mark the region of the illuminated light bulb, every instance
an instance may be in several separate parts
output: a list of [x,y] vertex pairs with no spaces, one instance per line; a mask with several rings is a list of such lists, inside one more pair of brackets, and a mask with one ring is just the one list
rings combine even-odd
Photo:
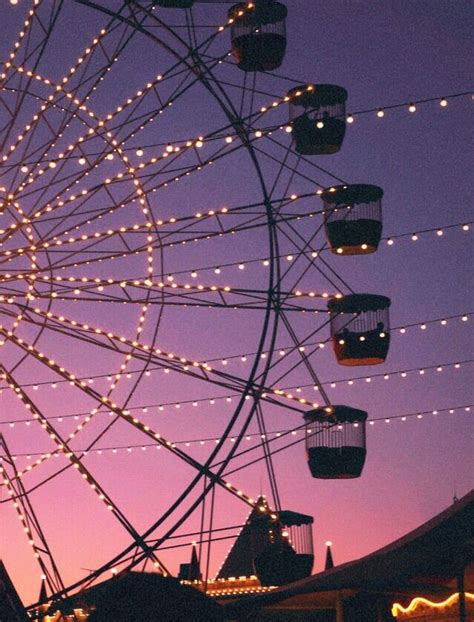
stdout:
[[258,138],[262,137],[263,133],[259,130],[255,132],[255,137]]
[[469,226],[470,225],[466,224],[462,226],[463,231],[469,231]]
[[324,126],[324,122],[320,121],[319,120],[316,124],[316,126],[318,129],[322,129]]
[[391,245],[395,244],[394,243],[393,239],[389,238],[387,241],[387,244],[391,246]]
[[143,149],[140,148],[136,150],[136,155],[137,157],[141,157],[145,154],[144,153]]
[[346,118],[346,122],[350,124],[352,124],[354,121],[354,117],[350,115]]
[[441,237],[443,234],[444,233],[443,230],[439,229],[439,231],[438,229],[436,233],[437,235],[437,236]]
[[381,110],[376,111],[378,112],[376,113],[378,118],[383,118],[385,114],[383,110],[379,109]]
[[114,155],[112,153],[108,153],[110,154],[107,154],[106,159],[110,161],[114,159]]
[[418,240],[418,236],[415,234],[414,233],[411,237],[411,238],[413,241],[417,241]]
[[287,133],[291,133],[292,131],[292,127],[289,125],[288,124],[285,128],[285,132]]
[[413,104],[411,104],[408,108],[409,112],[412,113],[416,112],[416,106]]
[[230,136],[228,136],[225,138],[225,142],[229,144],[233,142],[233,138]]
[[10,0],[10,4],[12,5],[16,5],[18,4],[18,0]]
[[85,165],[86,163],[86,159],[82,157],[81,159],[80,157],[78,161],[80,165]]
[[443,98],[444,99],[441,99],[439,103],[441,107],[447,107],[448,103],[447,99]]
[[468,316],[465,315],[461,317],[462,321],[468,321]]

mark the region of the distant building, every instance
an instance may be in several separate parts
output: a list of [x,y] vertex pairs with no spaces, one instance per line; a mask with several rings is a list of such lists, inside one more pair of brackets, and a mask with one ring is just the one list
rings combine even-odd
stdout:
[[254,622],[266,620],[316,622],[380,622],[412,620],[419,622],[472,622],[474,618],[474,489],[441,513],[416,529],[385,547],[358,560],[343,564],[264,594],[237,598],[224,604],[227,619],[235,621],[250,619]]
[[190,563],[184,563],[180,565],[180,570],[178,575],[178,579],[184,581],[202,581],[202,575],[196,549],[196,544],[193,542],[192,549],[191,559]]
[[[190,622],[218,620],[261,622],[265,621],[292,622],[403,622],[474,622],[474,492],[473,490],[437,516],[389,545],[360,559],[333,567],[332,553],[328,542],[325,571],[282,586],[263,586],[257,577],[246,569],[253,559],[244,545],[250,541],[247,523],[228,555],[216,579],[202,582],[196,548],[192,550],[190,563],[181,565],[181,574],[189,577],[180,582],[154,573],[129,572],[103,582],[68,600],[66,613],[41,611],[41,622],[85,622],[90,614],[89,622],[110,620],[124,622],[140,620],[136,615],[141,608],[157,610],[162,617],[155,619]],[[28,622],[28,617],[3,565],[0,560],[0,622]],[[122,614],[112,617],[104,615],[120,605]],[[235,572],[235,576],[221,576],[226,568]],[[207,593],[208,598],[196,591]]]

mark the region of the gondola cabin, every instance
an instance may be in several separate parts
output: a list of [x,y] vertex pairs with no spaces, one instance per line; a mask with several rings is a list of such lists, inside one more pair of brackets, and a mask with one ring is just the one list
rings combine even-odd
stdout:
[[155,0],[156,4],[164,8],[178,8],[185,9],[193,7],[194,0]]
[[282,63],[286,48],[286,25],[287,9],[285,5],[279,2],[270,0],[255,0],[253,8],[249,8],[247,3],[239,3],[230,8],[228,15],[233,21],[231,25],[231,35],[232,53],[240,69],[247,72],[256,72],[271,71],[277,69]]
[[322,479],[347,479],[356,478],[361,475],[366,456],[366,426],[367,412],[346,406],[339,405],[309,411],[304,416],[306,427],[306,450],[308,464],[312,477]]
[[281,511],[278,515],[278,521],[273,524],[265,520],[260,524],[260,528],[264,530],[263,539],[266,545],[254,556],[254,563],[255,573],[263,586],[282,585],[310,576],[314,561],[312,531],[313,517],[291,511]]
[[330,316],[331,335],[334,349],[338,363],[345,366],[372,365],[383,363],[388,353],[390,341],[389,326],[389,309],[391,302],[389,298],[380,295],[366,294],[351,294],[338,299],[332,299],[328,304]]
[[288,92],[289,104],[289,116],[296,152],[305,155],[324,155],[336,153],[340,150],[344,138],[346,126],[345,105],[347,98],[347,90],[337,85],[320,84],[318,85],[303,85],[292,89]]
[[343,255],[369,254],[377,250],[382,235],[382,215],[381,202],[383,195],[383,190],[377,186],[365,184],[353,184],[336,186],[324,190],[321,196],[324,206],[324,221],[327,240],[333,253]]

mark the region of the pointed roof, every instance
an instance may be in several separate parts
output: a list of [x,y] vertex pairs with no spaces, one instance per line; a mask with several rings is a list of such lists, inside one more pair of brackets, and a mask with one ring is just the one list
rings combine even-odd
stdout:
[[[250,576],[255,575],[254,559],[268,547],[271,542],[271,535],[272,525],[267,512],[262,512],[261,508],[269,509],[265,496],[260,496],[247,518],[246,522],[229,552],[216,577],[218,579],[226,579],[232,577]],[[278,510],[279,526],[299,526],[313,523],[313,517],[290,510]]]
[[192,545],[191,559],[189,563],[184,563],[180,564],[179,573],[177,577],[180,581],[202,581],[202,575],[199,562],[197,554],[197,547],[195,542],[193,542]]
[[189,570],[189,580],[201,580],[202,576],[199,562],[197,554],[197,548],[196,543],[192,543],[192,549],[191,560]]
[[326,553],[325,570],[328,570],[334,567],[333,557],[332,556],[331,543],[326,543]]
[[216,577],[220,579],[232,577],[250,576],[255,574],[253,561],[256,555],[264,549],[268,544],[268,538],[266,530],[257,528],[262,521],[262,512],[257,508],[268,505],[264,497],[259,497],[258,501],[248,516],[245,524],[229,552]]
[[388,545],[355,561],[348,562],[285,586],[266,594],[242,599],[237,603],[227,606],[228,615],[240,614],[246,610],[274,604],[300,595],[317,595],[344,590],[373,590],[383,593],[419,591],[429,586],[439,588],[445,587],[458,576],[461,569],[466,568],[466,588],[474,584],[474,490],[471,491],[435,517]]
[[38,602],[42,604],[43,604],[47,603],[48,599],[45,579],[43,578],[41,582],[41,586],[39,596]]
[[28,618],[26,612],[22,603],[10,578],[2,561],[0,559],[0,620],[4,620],[10,622],[28,622]]

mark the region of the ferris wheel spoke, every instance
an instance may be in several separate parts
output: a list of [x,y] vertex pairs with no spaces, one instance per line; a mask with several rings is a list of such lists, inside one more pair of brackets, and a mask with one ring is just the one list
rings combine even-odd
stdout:
[[[34,555],[46,580],[51,591],[58,591],[64,589],[65,585],[36,513],[22,482],[18,477],[18,470],[5,439],[0,432],[0,446],[4,452],[0,464],[0,472],[10,500],[16,511]],[[13,476],[8,475],[7,466],[12,470]]]
[[[272,378],[272,387],[276,386],[301,365],[302,360],[301,356],[303,352],[305,359],[309,359],[323,349],[329,338],[321,342],[314,342],[312,341],[317,334],[326,329],[330,322],[329,318],[319,325],[302,339],[292,338],[293,344],[290,346],[285,346],[285,350],[280,350],[282,357],[273,361],[270,366],[270,371],[273,372],[278,368],[280,371],[280,375]],[[297,358],[296,362],[292,362],[290,367],[286,366],[294,354]],[[320,383],[313,385],[319,388]]]
[[[54,26],[56,22],[63,5],[62,1],[53,0],[50,10],[49,17],[46,17],[44,25],[37,11],[38,5],[35,10],[30,11],[28,25],[24,25],[30,30],[37,23],[43,32],[43,36],[31,52],[28,52],[29,47],[28,43],[30,39],[30,31],[26,38],[27,44],[25,51],[23,62],[34,60],[33,67],[34,71],[39,64],[44,53]],[[12,123],[6,130],[1,143],[1,150],[3,151],[12,130]],[[19,49],[22,49],[18,42],[17,51],[10,54],[9,60],[4,63],[5,69],[9,70],[11,61],[15,60]],[[17,97],[14,112],[14,119],[17,114],[23,102],[25,95],[23,94]],[[20,41],[26,34],[24,29],[20,35]],[[32,78],[28,77],[27,85],[31,84]]]
[[98,481],[70,447],[67,442],[54,427],[32,400],[21,388],[10,373],[1,365],[2,375],[16,395],[45,431],[71,463],[88,485],[125,529],[133,539],[137,545],[141,547],[147,557],[151,557],[166,573],[166,569],[161,563],[155,555],[144,542],[139,534]]
[[165,183],[166,183],[166,182],[165,181]]
[[310,377],[315,385],[319,387],[319,390],[325,402],[326,406],[330,406],[331,402],[328,396],[311,363],[308,355],[301,347],[301,341],[297,336],[295,331],[284,312],[281,312],[281,319],[300,357],[300,361],[293,369],[302,364],[308,372]]
[[[121,256],[125,257],[129,254],[135,254],[144,250],[145,245],[133,248],[127,253],[121,254],[113,253],[108,255],[106,250],[101,252],[100,261],[116,258]],[[76,267],[90,262],[90,258],[88,258],[80,261],[67,264],[63,259],[53,264],[56,267],[70,267],[73,265]],[[303,215],[286,215],[275,222],[284,222],[287,220],[299,220],[306,216],[312,217],[320,212],[311,212]],[[198,237],[194,236],[191,238],[186,238],[179,243],[182,243],[188,241],[203,241],[216,236],[207,234],[207,235]],[[66,252],[54,247],[48,246],[48,254],[62,254]],[[166,246],[170,246],[177,242],[170,242],[169,244],[165,245],[161,243],[157,246],[153,248],[163,248]],[[318,253],[311,249],[313,257],[316,257]],[[222,228],[217,234],[217,236],[222,235],[223,231]],[[254,225],[248,228],[252,229],[261,225]],[[80,254],[86,254],[87,251],[82,250]],[[229,229],[231,234],[234,232],[234,229]],[[247,230],[240,227],[239,230]],[[158,220],[157,225],[161,227]],[[197,269],[204,269],[198,266]],[[76,253],[72,253],[73,258]],[[308,196],[312,196],[311,192]]]
[[[60,205],[56,206],[56,207],[48,205],[46,206],[48,207],[47,212],[50,212],[59,207],[61,207],[65,203],[62,201],[60,201]],[[95,191],[101,187],[103,186],[99,185],[89,189],[85,189],[85,193],[88,194]],[[34,215],[37,217],[41,214],[37,213]],[[193,169],[197,169],[196,165],[193,167]],[[61,161],[61,165],[64,164],[64,159],[62,163]],[[131,199],[133,196],[126,200],[127,201]],[[37,190],[33,191],[37,193]],[[62,195],[58,195],[59,198]],[[106,152],[103,152],[103,156],[104,154]],[[97,162],[96,160],[96,164],[97,166]],[[105,187],[105,184],[101,184],[104,185]],[[168,182],[163,182],[166,183]]]
[[[298,153],[298,161],[315,169],[325,174],[340,183],[344,184],[348,183],[347,181],[339,177],[339,176],[325,168],[324,168],[317,164],[312,160]],[[289,148],[283,143],[267,133],[265,135],[265,139],[275,145],[285,150]]]
[[[222,59],[202,59],[219,32],[201,42],[195,36],[195,25],[188,20],[188,40],[183,42],[164,26],[165,49],[174,58],[161,78],[148,89],[148,83],[126,99],[111,88],[112,98],[123,102],[102,117],[95,115],[84,95],[107,65],[106,52],[99,63],[99,45],[95,63],[83,63],[63,92],[54,93],[55,85],[18,75],[17,81],[28,94],[37,89],[41,108],[52,92],[54,99],[15,155],[11,158],[6,179],[13,185],[15,205],[7,206],[8,219],[17,225],[6,236],[0,256],[5,271],[0,279],[2,324],[1,335],[7,346],[4,350],[15,361],[21,353],[21,368],[14,361],[9,371],[38,369],[71,384],[79,400],[93,402],[96,408],[77,427],[74,438],[100,410],[114,413],[105,428],[100,420],[90,427],[89,447],[93,448],[116,420],[148,437],[152,443],[164,448],[195,473],[192,481],[137,540],[93,573],[94,578],[116,563],[132,567],[147,557],[150,534],[159,533],[153,547],[160,548],[218,485],[254,508],[255,501],[223,480],[220,471],[209,468],[218,455],[223,459],[222,469],[233,460],[243,433],[255,419],[259,402],[301,413],[306,402],[280,390],[268,375],[275,342],[278,314],[310,312],[319,306],[319,293],[292,292],[289,279],[282,283],[278,276],[276,225],[271,219],[273,205],[276,221],[295,220],[301,217],[291,204],[293,198],[278,197],[277,185],[269,193],[255,150],[250,119],[259,119],[263,113],[256,111],[256,82],[244,91],[244,99],[240,114],[213,71]],[[211,384],[221,392],[232,392],[237,398],[218,443],[206,459],[197,461],[124,410],[134,410],[142,377],[151,364],[163,373],[179,374],[185,384]],[[214,370],[210,364],[160,350],[156,345],[165,341],[158,331],[161,317],[171,318],[170,307],[204,307],[241,314],[250,310],[256,316],[256,351],[249,369],[236,375]],[[167,223],[157,219],[170,213],[165,188],[184,178],[194,181],[194,174],[212,164],[240,161],[243,145],[250,155],[251,170],[256,174],[263,200],[257,205],[245,205],[227,215],[216,213],[184,216],[183,210]],[[192,242],[219,265],[224,256],[211,241],[221,236],[239,245],[245,231],[253,231],[264,253],[267,248],[266,271],[257,287],[240,281],[228,286],[209,284],[168,282],[168,277],[188,263],[190,271],[203,263],[183,246]],[[98,362],[123,361],[116,380],[132,369],[138,376],[112,400],[113,375],[108,393],[91,389],[88,383],[55,362],[63,351],[72,348]],[[182,142],[171,139],[177,135],[171,114],[179,115],[187,104],[186,94],[202,83],[227,123],[215,122],[217,115],[205,121],[216,128]],[[124,2],[119,14],[108,12],[111,20],[122,25],[124,38],[161,24],[149,10],[137,3]],[[173,152],[159,160],[160,148],[153,150],[145,162],[143,148],[154,127],[169,133]],[[136,326],[135,337],[117,334],[116,325]],[[230,433],[238,433],[235,449],[225,450],[223,443]],[[42,491],[54,484],[37,465]],[[13,125],[21,134],[29,117],[24,114]],[[113,49],[114,34],[106,34],[102,43],[108,51]],[[165,251],[183,243],[180,260]],[[169,130],[164,123],[157,124],[159,111],[170,121]],[[146,331],[142,319],[144,306],[150,310]],[[202,493],[194,489],[198,481],[205,481]],[[280,290],[286,301],[274,304]],[[29,169],[24,180],[20,174],[22,166]],[[114,329],[114,333],[98,326],[103,323]],[[83,455],[76,449],[76,458],[83,464]],[[42,465],[50,458],[42,455],[39,459]],[[160,193],[153,202],[153,189]],[[129,320],[140,313],[140,321]],[[76,584],[88,584],[87,577]],[[164,534],[156,531],[166,525]]]
[[[287,400],[301,402],[285,391],[270,389],[258,384],[260,377],[254,385],[248,386],[249,383],[240,377],[211,368],[206,362],[193,361],[181,356],[163,351],[124,337],[69,319],[42,312],[38,309],[30,309],[29,312],[48,317],[47,329],[56,330],[75,339],[83,340],[101,347],[137,360],[155,364],[170,371],[176,372],[247,395],[254,394],[265,400],[280,404],[276,397],[281,397]],[[110,409],[110,400],[94,391],[83,382],[79,380],[75,374],[71,374],[62,369],[55,361],[40,353],[24,341],[0,328],[5,337],[13,341],[23,349],[34,355],[37,360],[50,368],[64,378],[73,383],[81,390],[101,404]],[[64,328],[69,323],[75,330],[68,330]],[[100,341],[99,336],[108,339]]]
[[[173,443],[169,441],[114,404],[108,399],[78,380],[76,376],[57,364],[52,359],[44,360],[45,356],[21,340],[11,335],[6,335],[22,348],[26,348],[38,361],[52,369],[59,375],[72,382],[78,388],[100,404],[106,403],[108,408],[113,412],[161,446],[165,448],[191,466],[201,474],[205,473],[207,477],[227,491],[251,506],[255,505],[255,501],[211,471],[205,466],[187,454]],[[142,537],[135,533],[132,527],[97,481],[84,466],[81,460],[62,437],[13,377],[4,367],[0,366],[3,377],[28,410],[33,413],[33,418],[37,420],[44,430],[58,447],[65,455],[107,507],[119,520],[134,538],[137,543],[144,543]],[[151,552],[145,549],[145,554]],[[4,333],[2,328],[0,332]]]

